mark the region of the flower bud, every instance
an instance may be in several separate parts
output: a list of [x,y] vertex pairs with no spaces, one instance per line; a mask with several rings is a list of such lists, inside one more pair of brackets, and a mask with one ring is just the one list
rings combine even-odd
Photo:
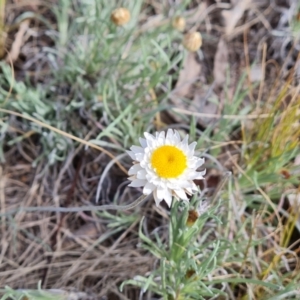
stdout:
[[202,43],[202,38],[200,33],[198,32],[190,32],[186,34],[185,35],[183,39],[183,45],[188,51],[195,52],[201,47]]
[[124,25],[129,22],[130,18],[130,13],[128,9],[120,7],[121,8],[116,8],[116,9],[112,11],[111,16],[111,20],[115,25],[120,26]]
[[186,225],[190,227],[194,225],[194,224],[197,220],[199,216],[199,213],[195,210],[189,210],[187,219],[186,224]]
[[186,23],[184,18],[179,16],[177,16],[173,19],[172,24],[173,28],[181,32],[184,31]]
[[195,275],[196,274],[195,270],[191,269],[189,269],[188,271],[187,269],[186,276],[187,280],[188,279]]

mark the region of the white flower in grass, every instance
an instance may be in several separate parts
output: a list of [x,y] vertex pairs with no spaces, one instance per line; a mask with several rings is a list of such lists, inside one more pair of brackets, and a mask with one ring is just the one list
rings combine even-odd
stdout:
[[140,142],[141,146],[132,146],[128,153],[134,161],[134,165],[129,169],[128,174],[130,175],[129,179],[132,181],[128,186],[137,187],[143,187],[143,194],[148,195],[152,192],[157,206],[163,199],[170,207],[172,200],[172,195],[176,198],[188,201],[187,194],[191,195],[197,192],[197,188],[193,180],[198,179],[204,179],[205,170],[197,173],[197,169],[204,163],[204,159],[194,156],[195,142],[188,145],[188,134],[182,141],[177,130],[168,129],[166,136],[164,132],[156,132],[155,136],[148,133],[144,133],[145,139],[140,138]]

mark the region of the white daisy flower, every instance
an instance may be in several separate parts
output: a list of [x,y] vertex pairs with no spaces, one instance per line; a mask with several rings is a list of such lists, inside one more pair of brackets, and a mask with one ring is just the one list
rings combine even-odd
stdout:
[[165,132],[156,132],[155,136],[146,132],[144,133],[145,139],[139,138],[141,146],[132,146],[128,153],[134,161],[134,165],[129,169],[128,173],[131,177],[128,178],[132,181],[128,186],[135,187],[143,187],[143,194],[148,195],[152,192],[157,206],[163,199],[171,207],[172,197],[188,201],[187,194],[191,195],[197,192],[197,188],[193,180],[198,179],[204,179],[205,170],[200,172],[195,171],[204,163],[204,159],[194,156],[195,142],[188,145],[188,134],[182,141],[178,131],[169,129],[165,137]]

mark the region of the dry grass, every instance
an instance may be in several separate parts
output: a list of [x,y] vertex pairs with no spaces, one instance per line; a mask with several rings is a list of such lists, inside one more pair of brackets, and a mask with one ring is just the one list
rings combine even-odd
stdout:
[[[138,273],[145,273],[150,270],[154,263],[153,259],[140,250],[136,248],[138,241],[137,230],[139,219],[146,213],[144,209],[136,213],[136,220],[126,229],[115,231],[110,225],[109,221],[101,218],[96,213],[88,214],[83,212],[76,214],[30,213],[17,213],[13,219],[9,216],[2,218],[1,235],[1,245],[0,286],[8,285],[25,288],[34,288],[40,279],[44,287],[61,288],[70,286],[79,291],[88,289],[99,297],[111,293],[118,293],[118,284],[129,277],[133,277]],[[15,147],[8,151],[6,157],[7,161],[1,175],[2,190],[1,199],[1,214],[8,210],[21,206],[49,206],[56,205],[73,206],[82,205],[82,199],[93,202],[96,193],[98,178],[95,174],[101,173],[101,163],[106,162],[106,158],[92,151],[82,151],[82,145],[71,153],[65,163],[48,168],[43,161],[34,169],[32,163],[34,156],[30,157],[35,148],[25,142],[19,150]],[[23,150],[28,154],[23,156]],[[115,185],[116,181],[109,184]]]

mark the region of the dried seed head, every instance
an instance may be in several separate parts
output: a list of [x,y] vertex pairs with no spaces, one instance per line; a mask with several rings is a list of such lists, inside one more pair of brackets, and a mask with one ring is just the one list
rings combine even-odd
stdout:
[[188,279],[195,275],[196,274],[195,270],[191,269],[189,269],[188,271],[187,269],[186,276],[187,280]]
[[288,170],[284,169],[283,168],[280,172],[283,176],[285,179],[289,179],[291,176],[291,175]]
[[177,16],[173,19],[172,24],[173,28],[177,30],[182,32],[185,28],[186,23],[184,18],[179,16]]
[[188,217],[186,223],[186,225],[190,227],[194,225],[194,224],[197,220],[199,216],[199,213],[195,210],[190,210],[188,213]]
[[202,43],[202,38],[200,33],[198,32],[190,32],[186,34],[183,39],[183,46],[188,50],[192,52],[194,52],[198,50],[201,47]]
[[[194,269],[188,269],[185,275],[185,278],[192,281],[198,281],[199,279],[199,277]],[[183,299],[185,299],[184,297]]]
[[121,8],[116,8],[116,9],[112,11],[111,16],[111,20],[115,25],[120,26],[124,25],[129,22],[130,18],[130,13],[128,9],[120,7]]

